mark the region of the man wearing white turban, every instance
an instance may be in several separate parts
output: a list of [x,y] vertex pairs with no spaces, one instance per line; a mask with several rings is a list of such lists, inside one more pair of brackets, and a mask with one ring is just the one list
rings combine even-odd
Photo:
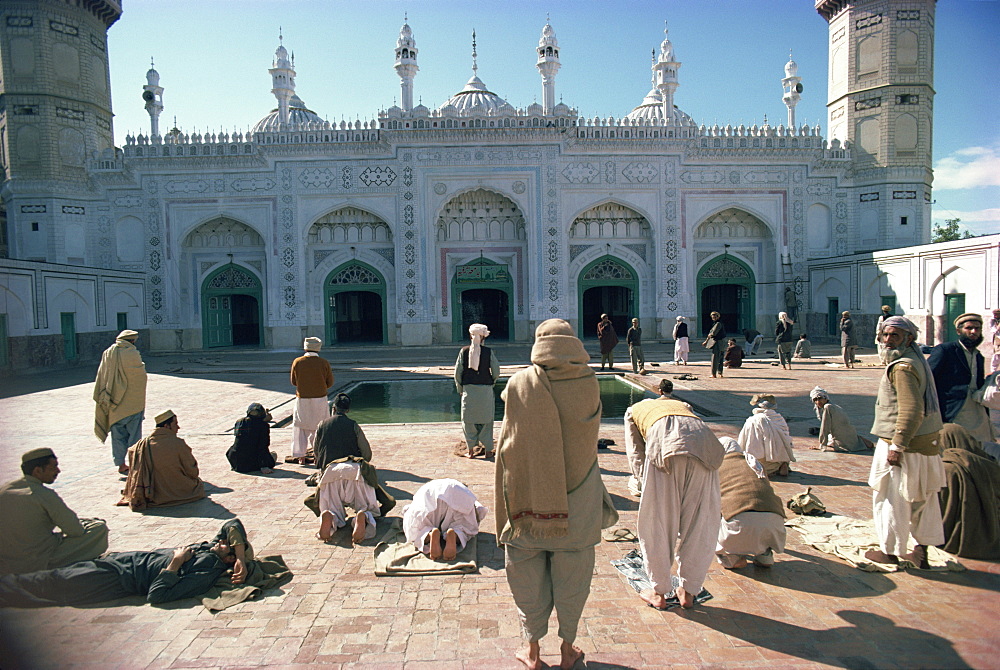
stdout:
[[334,384],[334,376],[328,362],[318,354],[323,342],[317,337],[306,337],[303,344],[304,354],[293,361],[290,372],[290,382],[296,389],[296,401],[293,414],[292,455],[303,466],[307,461],[307,452],[313,443],[318,425],[330,416],[327,397],[328,391]]
[[827,392],[817,385],[810,393],[810,398],[814,404],[817,418],[820,422],[819,437],[819,444],[812,448],[824,451],[856,452],[874,448],[872,443],[858,434],[847,413],[838,405],[831,403]]
[[454,378],[457,390],[461,397],[461,413],[464,435],[468,449],[467,458],[473,458],[476,446],[481,443],[484,449],[486,458],[492,457],[494,452],[493,428],[495,411],[493,387],[499,376],[500,368],[498,360],[491,349],[483,345],[483,340],[491,334],[487,326],[475,322],[469,328],[472,343],[462,348],[456,360]]

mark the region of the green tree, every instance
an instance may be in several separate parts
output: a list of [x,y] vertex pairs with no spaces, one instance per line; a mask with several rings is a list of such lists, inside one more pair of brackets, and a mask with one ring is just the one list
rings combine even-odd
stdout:
[[967,230],[959,231],[960,218],[954,218],[952,219],[946,219],[944,224],[935,225],[932,236],[932,242],[944,242],[971,238],[974,236]]

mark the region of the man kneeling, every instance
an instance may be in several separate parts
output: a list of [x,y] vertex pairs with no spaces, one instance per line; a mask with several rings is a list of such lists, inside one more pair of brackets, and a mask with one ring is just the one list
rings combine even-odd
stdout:
[[144,595],[148,603],[157,604],[200,595],[210,589],[221,575],[233,567],[233,584],[242,583],[247,571],[244,561],[251,555],[244,528],[238,518],[226,522],[213,540],[175,549],[110,553],[95,560],[78,562],[61,568],[0,577],[0,607],[39,607],[92,604],[134,595]]
[[435,560],[453,561],[470,538],[478,534],[480,522],[484,519],[488,511],[486,507],[479,503],[472,491],[456,479],[437,479],[426,483],[416,492],[412,503],[403,509],[403,527],[406,538],[420,551]]
[[770,568],[774,562],[773,552],[783,552],[786,538],[785,519],[781,500],[776,496],[762,466],[753,455],[744,454],[737,440],[727,437],[720,439],[726,451],[719,473],[722,517],[716,550],[718,561],[725,569],[739,569],[747,566],[749,560],[759,567]]
[[356,513],[353,522],[352,543],[357,544],[375,537],[375,518],[381,513],[373,483],[366,480],[361,463],[348,461],[332,463],[328,465],[318,483],[319,490],[318,495],[321,523],[317,538],[325,542],[330,540],[335,530],[346,526],[348,521],[345,507],[351,507]]

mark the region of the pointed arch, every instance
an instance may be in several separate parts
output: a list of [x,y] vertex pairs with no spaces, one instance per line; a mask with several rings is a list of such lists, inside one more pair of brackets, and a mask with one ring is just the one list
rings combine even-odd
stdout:
[[438,213],[436,221],[436,238],[438,242],[497,241],[524,241],[526,237],[525,217],[520,207],[515,200],[493,189],[477,187],[458,192],[445,201]]

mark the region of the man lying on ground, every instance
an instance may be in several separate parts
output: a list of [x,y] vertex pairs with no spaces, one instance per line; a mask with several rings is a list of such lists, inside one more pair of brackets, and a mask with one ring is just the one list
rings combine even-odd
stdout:
[[166,548],[149,551],[114,552],[94,560],[78,562],[62,568],[0,577],[0,606],[34,608],[39,607],[92,604],[134,595],[143,595],[148,603],[157,604],[200,595],[212,587],[220,575],[233,568],[233,584],[241,584],[247,574],[246,561],[252,554],[242,523],[237,518],[226,522],[213,540],[174,549]]

